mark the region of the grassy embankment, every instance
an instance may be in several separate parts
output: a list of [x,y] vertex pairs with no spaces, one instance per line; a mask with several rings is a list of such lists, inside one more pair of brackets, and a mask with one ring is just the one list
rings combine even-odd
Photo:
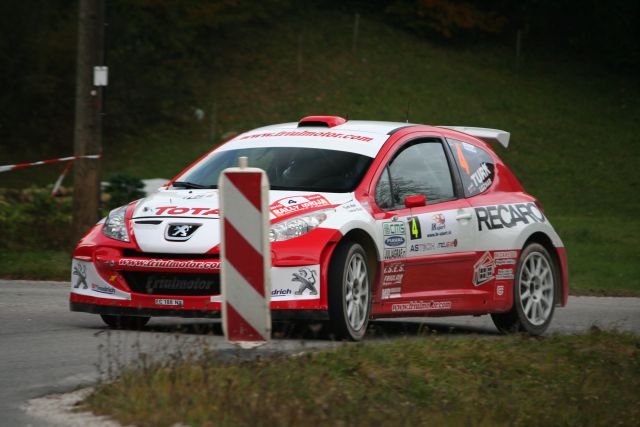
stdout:
[[194,361],[176,360],[124,372],[114,381],[101,384],[83,405],[97,414],[107,414],[125,425],[152,426],[188,425],[255,426],[320,425],[443,425],[458,426],[520,425],[535,426],[558,425],[635,425],[640,416],[640,339],[634,336],[606,333],[593,333],[581,336],[560,336],[538,339],[514,336],[501,338],[450,338],[402,339],[395,342],[345,346],[333,351],[304,354],[291,358],[279,358],[237,363],[224,363],[209,355]]
[[[303,35],[302,74],[297,73],[296,51],[299,20],[282,18],[274,28],[243,29],[231,37],[224,72],[217,77],[215,98],[218,106],[217,128],[220,135],[275,122],[291,121],[308,114],[346,114],[355,119],[404,120],[408,101],[411,122],[435,124],[460,124],[500,128],[512,131],[512,146],[507,150],[497,149],[530,193],[537,195],[567,246],[571,271],[571,290],[580,293],[640,293],[640,220],[632,214],[640,207],[637,195],[639,179],[635,169],[640,160],[639,134],[640,92],[637,81],[556,57],[530,53],[519,70],[514,69],[512,52],[482,45],[466,50],[436,46],[371,18],[362,20],[359,49],[354,57],[350,49],[352,15],[325,11],[304,24]],[[206,140],[207,128],[203,121],[187,129],[150,129],[137,136],[105,142],[106,174],[123,170],[140,177],[170,177],[214,145]],[[41,169],[12,172],[7,184],[22,182],[51,183],[58,171]],[[18,254],[12,260],[14,271],[44,277],[26,262],[33,255],[26,252],[24,261]],[[69,276],[64,264],[54,275],[60,279]],[[201,108],[206,110],[212,99],[204,91]],[[4,255],[0,259],[0,272],[9,271]]]

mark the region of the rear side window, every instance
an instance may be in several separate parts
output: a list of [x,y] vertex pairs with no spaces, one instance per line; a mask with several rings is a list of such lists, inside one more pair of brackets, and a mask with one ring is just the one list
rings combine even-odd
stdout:
[[492,157],[484,150],[471,144],[452,139],[446,139],[453,153],[454,158],[459,169],[466,197],[474,196],[483,192],[492,184],[495,178],[495,165]]

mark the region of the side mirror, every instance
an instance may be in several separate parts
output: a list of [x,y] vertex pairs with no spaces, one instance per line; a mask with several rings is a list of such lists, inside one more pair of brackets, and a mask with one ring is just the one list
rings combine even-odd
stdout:
[[416,195],[414,196],[406,196],[404,201],[406,209],[407,208],[412,208],[426,206],[426,196],[424,195]]

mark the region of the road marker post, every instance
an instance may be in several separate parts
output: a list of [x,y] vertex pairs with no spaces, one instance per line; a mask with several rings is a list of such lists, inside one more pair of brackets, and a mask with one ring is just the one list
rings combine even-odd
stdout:
[[222,319],[224,335],[228,341],[243,348],[252,348],[264,344],[270,339],[271,327],[270,301],[271,289],[271,251],[268,237],[269,227],[269,184],[267,174],[261,169],[248,167],[247,157],[239,157],[239,167],[225,169],[220,175],[218,185],[220,196],[221,273]]

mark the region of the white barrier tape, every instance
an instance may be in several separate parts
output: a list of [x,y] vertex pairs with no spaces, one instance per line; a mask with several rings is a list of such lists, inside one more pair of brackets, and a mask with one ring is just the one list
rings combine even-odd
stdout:
[[43,160],[35,162],[18,164],[8,165],[0,165],[0,173],[10,171],[16,169],[55,163],[64,162],[85,158],[92,159],[98,159],[102,157],[99,153],[95,155],[72,156],[54,159]]

